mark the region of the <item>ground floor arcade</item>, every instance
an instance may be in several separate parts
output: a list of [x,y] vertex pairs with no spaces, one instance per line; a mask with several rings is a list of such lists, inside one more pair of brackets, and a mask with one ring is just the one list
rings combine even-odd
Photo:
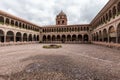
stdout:
[[28,33],[26,32],[22,32],[18,31],[20,32],[15,32],[11,30],[5,31],[1,29],[0,30],[0,43],[11,42],[26,42],[39,41],[39,34]]
[[93,31],[92,37],[92,41],[101,42],[113,43],[117,43],[120,44],[120,24],[117,25],[119,26],[111,26],[98,30],[94,32]]
[[83,34],[76,35],[78,34],[68,35],[62,34],[64,35],[43,35],[42,41],[45,43],[55,42],[62,43],[78,43],[89,42],[89,35],[87,34],[81,35]]

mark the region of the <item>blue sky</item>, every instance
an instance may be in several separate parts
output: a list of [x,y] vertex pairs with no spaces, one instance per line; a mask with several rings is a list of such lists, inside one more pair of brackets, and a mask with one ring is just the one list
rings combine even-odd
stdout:
[[83,24],[90,23],[91,21],[103,7],[109,0],[1,0],[0,3],[0,10],[2,10],[9,13],[22,18],[39,25],[54,25],[55,23],[55,18],[58,13],[62,10],[67,14],[68,20],[68,24]]

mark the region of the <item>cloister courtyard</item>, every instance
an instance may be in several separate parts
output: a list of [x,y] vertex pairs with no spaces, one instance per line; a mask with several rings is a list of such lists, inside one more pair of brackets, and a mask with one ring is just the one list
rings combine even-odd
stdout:
[[6,46],[0,47],[0,80],[120,80],[120,50],[114,49],[96,45],[90,44],[61,44],[62,48],[56,49],[45,49],[44,50],[43,45],[49,45],[47,44],[28,44],[24,45],[20,45]]

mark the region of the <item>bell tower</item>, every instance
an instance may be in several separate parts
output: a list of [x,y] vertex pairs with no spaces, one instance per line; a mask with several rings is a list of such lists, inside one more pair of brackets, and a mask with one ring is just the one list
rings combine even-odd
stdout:
[[56,25],[67,25],[67,18],[66,14],[62,11],[56,16]]

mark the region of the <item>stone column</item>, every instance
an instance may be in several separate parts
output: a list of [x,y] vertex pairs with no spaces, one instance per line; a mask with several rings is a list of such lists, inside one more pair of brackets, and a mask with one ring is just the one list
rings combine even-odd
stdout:
[[82,44],[84,41],[84,34],[82,34]]
[[23,34],[21,34],[21,42],[23,42]]
[[118,36],[116,31],[116,43],[118,43]]
[[14,36],[14,42],[16,42],[16,36]]
[[6,33],[4,36],[4,42],[6,42]]
[[108,43],[110,43],[110,38],[108,34]]

